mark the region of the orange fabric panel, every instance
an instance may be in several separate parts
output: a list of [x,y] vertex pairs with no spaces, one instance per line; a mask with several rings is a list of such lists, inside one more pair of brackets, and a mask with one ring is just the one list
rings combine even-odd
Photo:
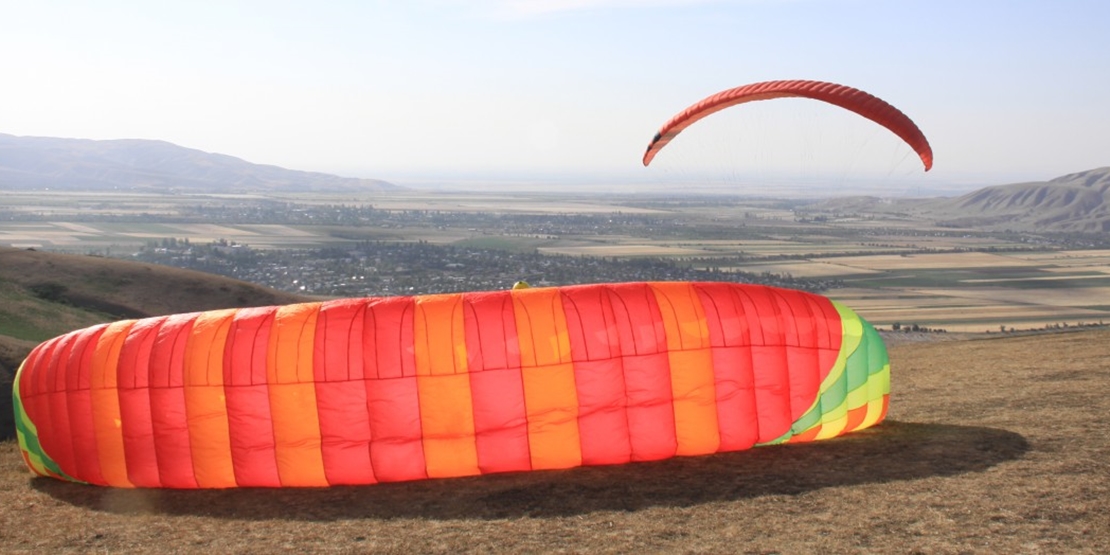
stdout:
[[117,365],[121,349],[134,321],[119,321],[109,325],[101,335],[92,358],[90,370],[90,383],[94,428],[102,475],[107,485],[118,487],[135,487],[128,479],[124,446],[119,398],[117,390]]
[[574,467],[583,464],[577,418],[578,414],[577,395],[568,329],[559,290],[554,288],[516,290],[512,292],[520,351],[527,417],[531,461],[533,469],[549,469]]
[[847,416],[847,422],[843,429],[842,433],[848,433],[857,430],[860,425],[864,422],[868,413],[869,404],[864,404],[866,405],[849,410]]
[[416,348],[417,376],[465,374],[468,370],[465,337],[465,327],[462,298],[460,294],[424,295],[415,299],[417,308],[416,315],[414,343]]
[[314,380],[313,359],[315,339],[314,335],[319,303],[282,306],[278,309],[274,321],[268,350],[267,369],[271,415],[273,422],[278,473],[282,486],[299,486],[316,487],[329,485],[324,472],[320,429]]
[[183,379],[187,419],[195,479],[200,488],[225,488],[237,486],[233,470],[229,431],[229,424],[223,380],[223,368],[224,350],[230,325],[236,311],[232,309],[200,313],[196,318],[187,342],[184,357]]
[[816,440],[821,431],[821,426],[817,426],[805,432],[793,436],[786,442],[790,443],[800,443],[811,442]]
[[453,477],[479,474],[474,417],[467,363],[462,296],[457,294],[416,297],[414,342],[418,392],[425,459],[428,477]]
[[681,282],[651,283],[660,310],[666,335],[674,406],[677,455],[696,455],[716,452],[720,446],[720,436],[716,403],[715,380],[708,324],[698,295],[691,283]]

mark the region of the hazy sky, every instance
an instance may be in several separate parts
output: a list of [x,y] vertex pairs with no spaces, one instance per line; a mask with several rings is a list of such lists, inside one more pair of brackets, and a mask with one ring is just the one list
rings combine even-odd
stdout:
[[[148,138],[289,168],[393,179],[520,179],[569,176],[638,180],[653,174],[639,162],[649,138],[673,113],[713,92],[755,81],[798,78],[834,81],[864,89],[893,103],[915,120],[930,139],[937,157],[934,170],[924,175],[914,160],[878,155],[894,176],[932,184],[965,183],[980,185],[1047,178],[1110,164],[1110,1],[841,0],[432,0],[283,2],[279,1],[0,1],[0,133],[100,139]],[[770,142],[784,113],[771,111],[759,125],[737,124],[780,148],[855,156],[852,166],[874,162],[858,143],[883,142],[852,130],[797,147]],[[806,115],[805,125],[837,128],[843,120],[793,100],[783,105]]]

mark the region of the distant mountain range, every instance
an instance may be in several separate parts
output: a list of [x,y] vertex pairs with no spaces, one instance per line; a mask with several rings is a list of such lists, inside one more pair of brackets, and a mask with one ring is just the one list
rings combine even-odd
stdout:
[[162,141],[130,139],[120,140],[97,140],[15,136],[0,133],[0,189],[39,189],[97,191],[116,190],[144,190],[168,192],[284,192],[311,191],[380,191],[397,190],[402,188],[382,180],[349,178],[321,173],[291,170],[271,165],[254,164],[235,157],[186,148]]
[[1110,232],[1110,166],[1065,175],[1045,182],[1019,183],[986,187],[958,197],[922,199],[882,199],[875,197],[856,197],[826,200],[813,206],[818,211],[850,213],[899,214],[916,219],[926,219],[943,226],[996,230],[1073,232]]
[[[204,192],[382,192],[404,188],[381,180],[349,178],[322,173],[291,170],[271,165],[254,164],[228,155],[209,153],[155,140],[95,140],[13,136],[0,133],[0,190],[37,189],[99,191]],[[899,215],[944,226],[995,230],[1081,232],[1110,232],[1110,166],[1061,176],[1050,181],[991,186],[955,198],[895,199],[872,197],[851,197],[831,199],[810,206],[810,211],[819,212]]]

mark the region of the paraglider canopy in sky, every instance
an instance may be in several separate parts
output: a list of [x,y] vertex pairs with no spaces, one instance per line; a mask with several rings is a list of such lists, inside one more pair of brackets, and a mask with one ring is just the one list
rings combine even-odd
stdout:
[[920,158],[927,172],[933,165],[933,155],[929,142],[914,122],[898,109],[883,100],[868,93],[848,86],[825,82],[805,80],[778,80],[749,84],[719,92],[704,99],[679,112],[660,128],[648,146],[643,157],[643,165],[648,166],[657,154],[681,132],[696,122],[712,114],[735,105],[761,100],[795,97],[808,98],[825,102],[848,110],[873,121],[891,131],[911,147]]

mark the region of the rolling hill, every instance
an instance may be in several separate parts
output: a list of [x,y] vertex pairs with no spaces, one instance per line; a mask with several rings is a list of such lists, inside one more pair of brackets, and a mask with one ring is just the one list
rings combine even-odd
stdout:
[[59,254],[0,247],[0,438],[6,438],[13,434],[10,387],[15,370],[33,347],[42,341],[83,327],[121,319],[234,307],[278,305],[310,300],[305,297],[214,275],[162,266],[90,256]]
[[383,191],[396,190],[402,187],[381,180],[349,178],[321,173],[290,170],[271,165],[254,164],[235,157],[186,148],[162,141],[130,139],[120,140],[97,140],[14,136],[0,133],[0,188],[100,191],[123,190],[148,190],[162,192],[224,192]]
[[989,186],[958,197],[922,199],[882,199],[875,197],[858,197],[834,199],[815,204],[810,208],[817,211],[847,213],[896,214],[915,219],[928,220],[944,226],[996,230],[1099,233],[1110,232],[1110,166],[1065,175],[1048,181]]
[[1022,183],[987,187],[959,197],[934,201],[920,206],[922,212],[932,215],[942,224],[991,228],[1048,230],[1066,232],[1110,232],[1110,166],[1096,169],[1065,175],[1046,182]]

